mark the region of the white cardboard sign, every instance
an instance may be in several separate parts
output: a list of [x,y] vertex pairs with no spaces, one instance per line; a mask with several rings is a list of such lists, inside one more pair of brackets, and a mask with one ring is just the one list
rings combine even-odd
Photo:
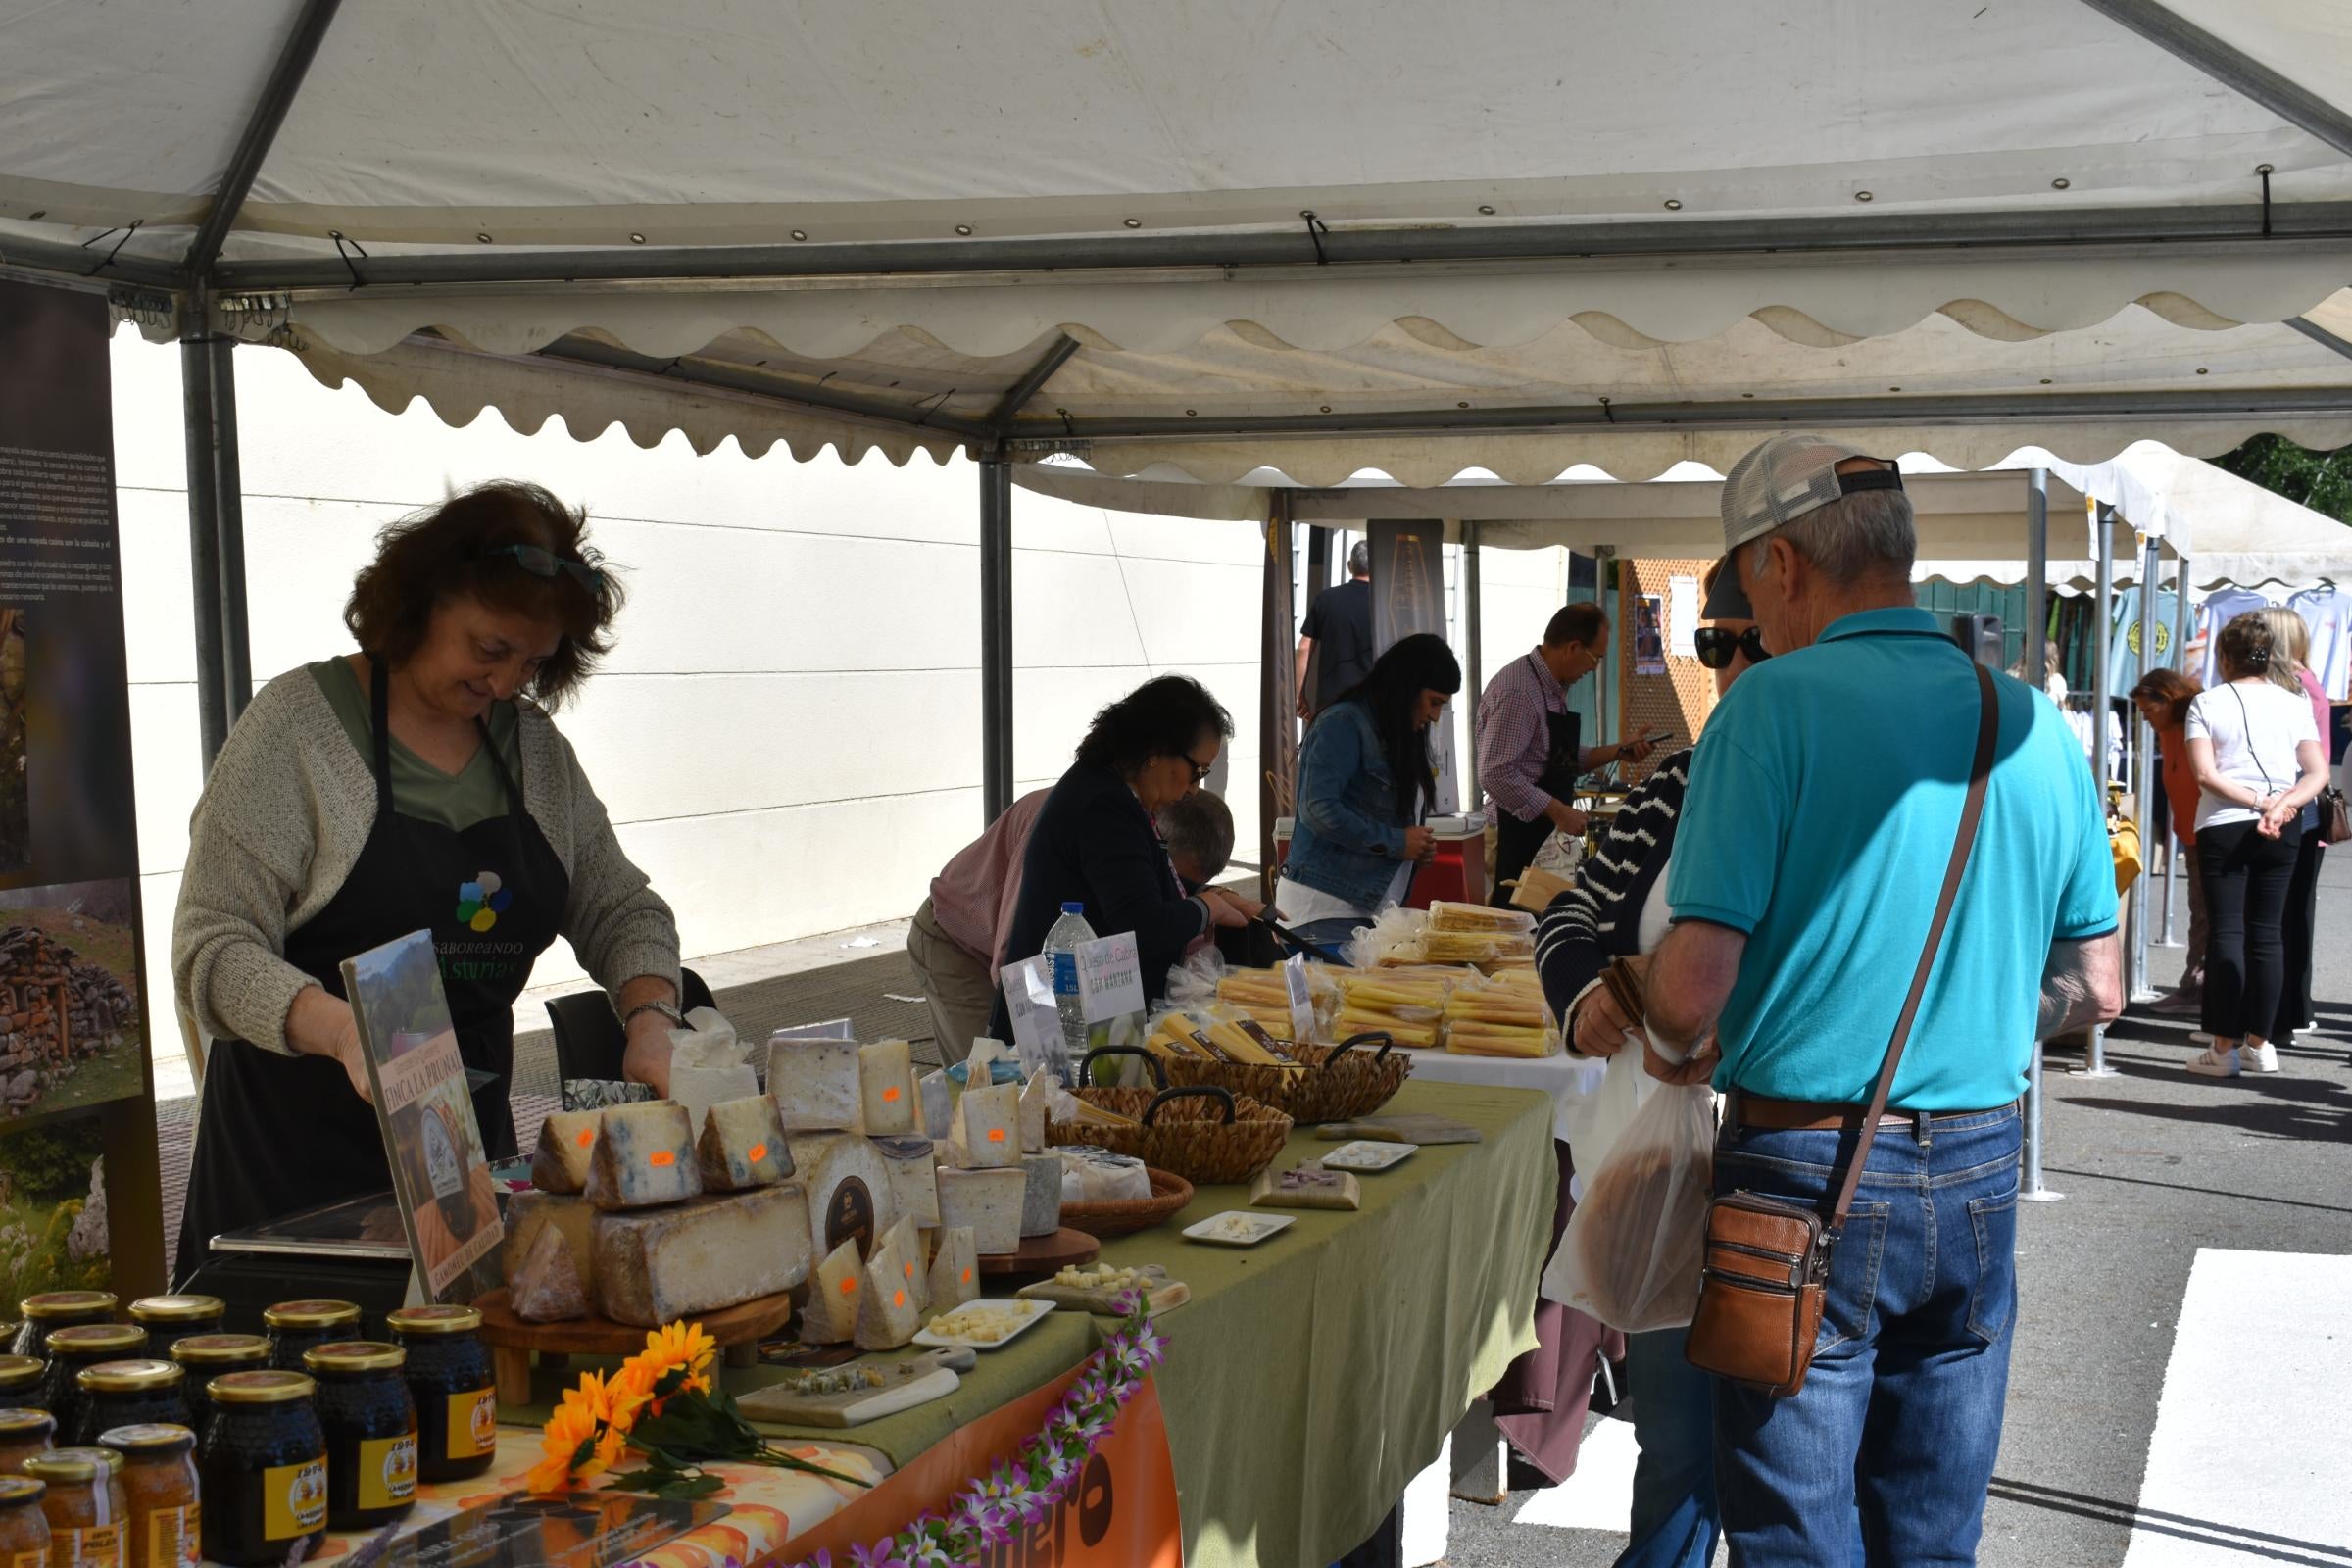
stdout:
[[1016,1044],[1033,1054],[1045,1052],[1048,1042],[1059,1038],[1059,1017],[1054,1000],[1050,961],[1042,953],[1029,959],[1005,965],[1000,974]]
[[1084,1017],[1091,1023],[1145,1011],[1147,1004],[1135,933],[1119,933],[1078,946],[1076,956]]

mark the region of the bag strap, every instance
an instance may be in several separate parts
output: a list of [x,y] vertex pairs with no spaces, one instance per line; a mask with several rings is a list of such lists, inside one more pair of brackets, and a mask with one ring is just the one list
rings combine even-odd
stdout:
[[1832,1233],[1841,1231],[1855,1198],[1858,1185],[1931,973],[1980,824],[1993,761],[1998,725],[1997,694],[1989,669],[1972,661],[1979,687],[1979,725],[1967,793],[1955,839],[1930,927],[1902,1010],[1895,1024],[1856,1144],[1839,1186],[1828,1226]]

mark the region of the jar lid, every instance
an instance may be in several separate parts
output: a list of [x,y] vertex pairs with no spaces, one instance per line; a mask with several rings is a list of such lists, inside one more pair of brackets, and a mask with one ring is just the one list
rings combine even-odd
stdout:
[[26,1476],[0,1476],[0,1509],[37,1503],[46,1494],[46,1483]]
[[308,1349],[303,1357],[306,1369],[312,1373],[351,1373],[397,1370],[405,1365],[407,1353],[401,1347],[376,1342],[348,1341],[330,1343]]
[[129,1425],[112,1428],[101,1434],[97,1440],[101,1446],[123,1453],[149,1457],[166,1456],[191,1448],[196,1441],[193,1431],[184,1426],[169,1423]]
[[169,1354],[177,1362],[208,1365],[267,1361],[271,1352],[269,1341],[262,1336],[224,1333],[182,1337],[171,1347]]
[[39,1382],[43,1370],[43,1363],[38,1357],[12,1355],[0,1355],[0,1390],[25,1387]]
[[476,1332],[483,1322],[481,1311],[471,1306],[451,1304],[400,1308],[387,1315],[388,1325],[395,1334],[413,1336],[452,1335]]
[[124,1393],[156,1390],[180,1385],[185,1379],[185,1370],[173,1361],[157,1359],[128,1359],[103,1362],[78,1370],[75,1381],[85,1393]]
[[266,1309],[263,1321],[272,1330],[333,1328],[359,1322],[361,1308],[354,1302],[328,1298],[311,1298],[277,1303]]
[[223,1374],[211,1380],[206,1392],[215,1404],[271,1404],[306,1399],[312,1396],[316,1388],[315,1380],[303,1374],[277,1370],[257,1370]]
[[24,1462],[24,1474],[47,1483],[85,1483],[118,1473],[122,1465],[122,1456],[112,1449],[92,1446],[52,1449],[29,1457]]
[[22,1298],[19,1310],[24,1318],[36,1320],[113,1311],[119,1302],[114,1293],[95,1291],[65,1291],[38,1294]]
[[53,1330],[46,1335],[44,1344],[51,1357],[109,1358],[143,1349],[148,1342],[145,1330],[134,1324],[109,1324],[76,1325]]
[[53,1415],[48,1411],[29,1408],[0,1408],[0,1437],[20,1438],[36,1433],[44,1435],[54,1431],[56,1423]]
[[203,1295],[165,1295],[143,1298],[133,1301],[128,1310],[133,1321],[144,1324],[170,1324],[221,1318],[225,1312],[225,1303],[220,1298]]

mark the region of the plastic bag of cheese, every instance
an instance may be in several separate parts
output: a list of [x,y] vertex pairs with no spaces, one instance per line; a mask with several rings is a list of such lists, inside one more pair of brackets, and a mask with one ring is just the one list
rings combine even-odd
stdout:
[[1583,1193],[1542,1282],[1542,1294],[1625,1332],[1639,1333],[1690,1324],[1699,1292],[1715,1121],[1713,1091],[1708,1084],[1655,1085],[1598,1165],[1580,1173]]

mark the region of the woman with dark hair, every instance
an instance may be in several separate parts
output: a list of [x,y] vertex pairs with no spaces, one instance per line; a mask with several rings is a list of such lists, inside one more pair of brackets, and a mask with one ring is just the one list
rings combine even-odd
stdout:
[[2200,793],[2188,752],[2184,727],[2190,704],[2202,689],[2193,677],[2171,669],[2155,669],[2143,677],[2129,695],[2158,740],[2164,800],[2170,809],[2174,834],[2187,871],[2188,927],[2184,967],[2179,986],[2155,1004],[2155,1011],[2193,1015],[2201,1012],[2208,939],[2201,867],[2195,853],[2195,817]]
[[627,1037],[625,1074],[665,1093],[678,980],[678,939],[671,911],[620,848],[604,808],[548,712],[574,692],[610,646],[620,587],[585,537],[585,516],[536,485],[498,481],[390,525],[355,584],[344,617],[359,651],[285,673],[263,687],[227,738],[194,814],[172,943],[173,983],[184,1029],[210,1042],[176,1270],[184,1281],[216,1234],[391,1185],[354,1017],[339,971],[343,959],[420,929],[429,931],[466,1066],[496,1075],[471,1096],[485,1151],[493,1160],[514,1155],[512,1008],[538,956],[562,935],[616,1000]]
[[[1164,992],[1168,970],[1213,926],[1241,927],[1263,906],[1221,888],[1186,894],[1154,820],[1160,809],[1193,792],[1207,778],[1233,726],[1231,716],[1200,683],[1182,675],[1156,677],[1100,711],[1037,817],[1023,852],[1020,890],[1004,949],[1007,962],[1024,961],[1042,951],[1048,931],[1067,904],[1076,904],[1099,936],[1134,932],[1148,1000],[1156,1001]],[[1009,1039],[1009,1018],[1000,986],[990,1027],[996,1039]]]
[[1276,907],[1286,925],[1312,942],[1341,944],[1382,909],[1405,902],[1416,867],[1435,854],[1434,834],[1423,824],[1435,800],[1436,773],[1429,733],[1462,684],[1460,666],[1441,636],[1420,632],[1400,639],[1380,656],[1364,679],[1318,713],[1302,744],[1298,763],[1296,827],[1276,896]]

